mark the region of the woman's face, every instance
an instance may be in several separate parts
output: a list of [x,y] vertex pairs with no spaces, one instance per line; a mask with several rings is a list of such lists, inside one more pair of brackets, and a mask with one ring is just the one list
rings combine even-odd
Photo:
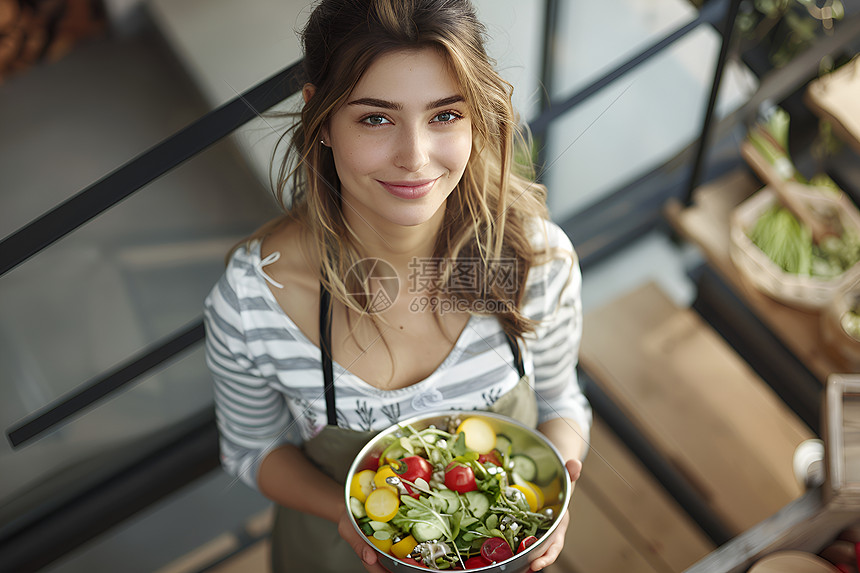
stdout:
[[441,216],[447,198],[460,180],[471,152],[472,132],[468,109],[457,84],[447,67],[445,58],[433,48],[400,51],[382,55],[368,68],[345,103],[331,118],[323,132],[326,144],[331,147],[340,182],[345,215],[351,220],[361,220],[374,227],[390,225],[413,226],[428,222],[436,215]]

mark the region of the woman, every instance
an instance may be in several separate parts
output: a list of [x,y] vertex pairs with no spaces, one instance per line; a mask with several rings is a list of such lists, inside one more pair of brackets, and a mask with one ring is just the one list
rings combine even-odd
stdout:
[[[483,47],[483,30],[468,0],[324,0],[316,6],[303,33],[306,79],[301,117],[290,134],[290,152],[282,165],[277,192],[287,215],[264,226],[231,254],[226,273],[206,301],[207,361],[215,379],[216,401],[224,467],[279,504],[272,546],[274,571],[383,571],[372,548],[352,529],[343,500],[343,482],[352,459],[374,433],[405,417],[436,409],[490,409],[539,428],[564,455],[572,480],[579,476],[591,414],[576,382],[574,369],[580,332],[580,276],[572,246],[562,231],[547,220],[544,189],[524,176],[513,160],[517,132],[509,85],[495,73]],[[531,566],[536,571],[552,563],[561,550],[568,517]]]

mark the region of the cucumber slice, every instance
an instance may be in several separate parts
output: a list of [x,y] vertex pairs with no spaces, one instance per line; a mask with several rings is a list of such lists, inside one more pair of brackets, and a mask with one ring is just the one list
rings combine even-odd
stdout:
[[466,501],[470,512],[476,517],[481,518],[489,511],[490,505],[490,499],[485,495],[477,491],[471,491],[466,493],[465,492]]
[[496,438],[496,442],[495,449],[499,450],[503,454],[510,454],[512,443],[510,439],[506,435],[502,434],[497,434]]
[[371,527],[374,531],[385,531],[394,532],[394,528],[390,524],[386,522],[381,522],[372,520],[368,522]]
[[445,499],[447,503],[446,513],[452,514],[460,508],[461,504],[460,499],[457,493],[450,489],[441,490],[436,493]]
[[538,472],[536,463],[530,457],[523,454],[516,454],[510,457],[513,464],[513,472],[517,474],[526,481],[535,481]]
[[357,519],[359,519],[366,516],[366,511],[363,503],[362,503],[355,497],[350,497],[349,502],[350,509],[353,515]]
[[397,460],[405,457],[408,453],[403,447],[399,441],[395,441],[386,448],[385,449],[380,456],[379,466],[389,463],[393,460]]
[[442,539],[445,535],[440,526],[428,523],[416,523],[411,527],[411,532],[416,541],[421,542]]
[[559,474],[555,464],[549,463],[538,466],[538,473],[534,483],[544,486],[556,479]]

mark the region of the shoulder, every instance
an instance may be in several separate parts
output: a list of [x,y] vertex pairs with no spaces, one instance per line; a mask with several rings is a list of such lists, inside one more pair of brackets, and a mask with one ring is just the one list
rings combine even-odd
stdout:
[[530,244],[535,251],[539,253],[544,253],[552,258],[553,250],[558,254],[567,253],[571,255],[575,258],[576,256],[571,240],[562,228],[555,223],[549,220],[541,218],[533,218],[527,224]]
[[305,335],[309,340],[316,340],[318,336],[319,295],[320,289],[319,256],[310,239],[304,226],[295,221],[287,220],[263,239],[260,246],[261,255],[264,262],[269,262],[262,269],[271,280],[267,287],[271,292],[280,308]]
[[245,290],[248,283],[256,280],[255,266],[259,260],[258,252],[253,243],[248,243],[237,246],[230,255],[225,270],[205,300],[205,304],[207,309],[222,313],[228,309],[238,313],[240,309],[239,299]]
[[537,218],[529,222],[529,240],[535,254],[534,263],[530,270],[527,284],[533,284],[539,282],[557,283],[560,277],[578,280],[579,276],[579,261],[571,240],[562,228],[552,221]]
[[581,293],[581,275],[577,254],[568,235],[556,223],[543,219],[536,219],[531,222],[529,239],[536,254],[535,261],[529,271],[526,283],[526,290],[523,302],[523,311],[530,317],[539,320],[554,312],[558,305],[576,305]]

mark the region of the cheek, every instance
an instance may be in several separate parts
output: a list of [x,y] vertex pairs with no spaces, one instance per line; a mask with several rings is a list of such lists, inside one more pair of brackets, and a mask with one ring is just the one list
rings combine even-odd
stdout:
[[339,177],[343,180],[353,176],[371,173],[384,155],[380,150],[380,146],[372,144],[370,137],[363,136],[360,132],[347,129],[339,132],[335,135],[334,156],[335,162]]
[[446,164],[451,171],[460,172],[464,170],[472,151],[472,141],[471,130],[455,135],[448,139],[442,147]]

